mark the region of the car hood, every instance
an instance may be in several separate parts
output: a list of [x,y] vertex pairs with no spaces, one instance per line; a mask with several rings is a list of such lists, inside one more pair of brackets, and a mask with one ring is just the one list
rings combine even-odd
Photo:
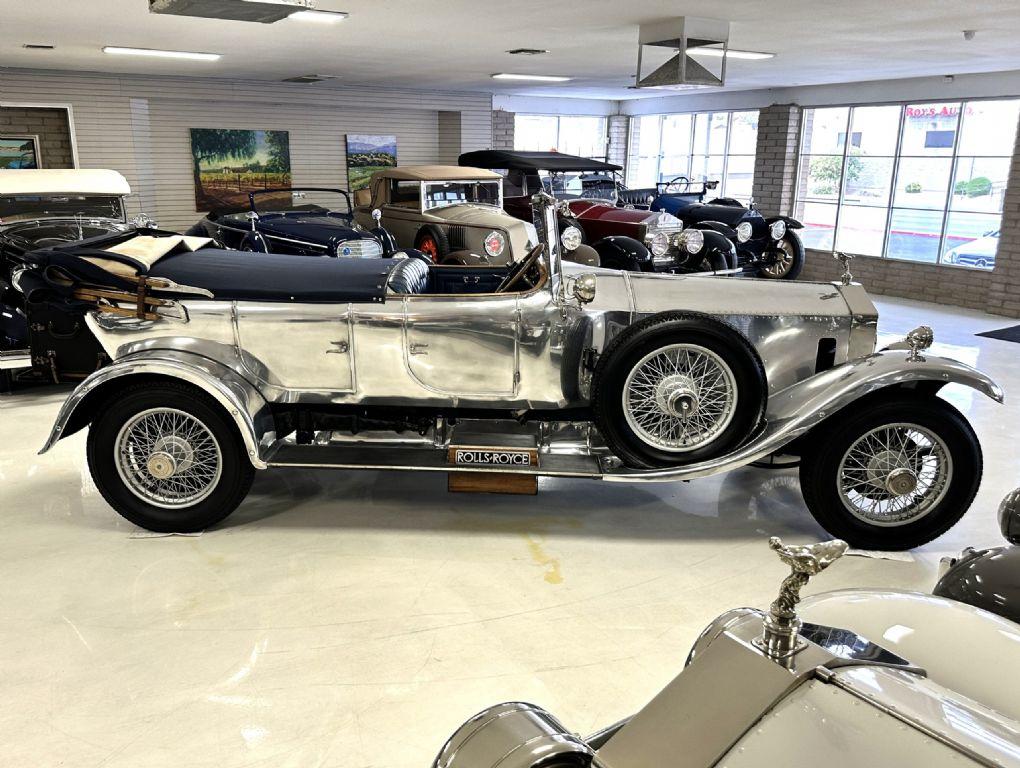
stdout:
[[425,218],[449,224],[460,225],[486,226],[503,229],[507,229],[514,225],[518,220],[494,206],[467,204],[458,204],[431,210],[424,214]]
[[1020,637],[1020,625],[966,604],[926,594],[905,591],[852,589],[832,592],[806,598],[801,605],[801,617],[806,621],[849,629],[926,670],[931,680],[1015,719],[1020,718],[1020,690],[1014,685],[1002,685],[1004,670],[1013,668],[1002,660],[1014,658]]
[[603,203],[586,200],[572,200],[568,204],[572,213],[581,220],[596,220],[638,226],[651,224],[659,216],[659,211],[653,211],[623,208]]
[[763,219],[762,215],[758,211],[754,211],[741,207],[704,203],[695,203],[688,206],[681,206],[676,215],[687,223],[707,221],[717,221],[734,227],[743,221],[750,221],[754,223]]
[[265,233],[278,235],[311,242],[327,242],[334,239],[358,239],[370,236],[366,233],[359,232],[342,219],[332,217],[311,214],[262,219],[258,223],[258,230]]

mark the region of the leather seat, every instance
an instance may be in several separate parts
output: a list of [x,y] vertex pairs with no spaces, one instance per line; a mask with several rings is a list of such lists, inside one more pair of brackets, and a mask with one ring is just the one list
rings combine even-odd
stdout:
[[417,256],[410,256],[399,260],[390,272],[387,281],[387,289],[389,293],[400,294],[421,294],[426,292],[429,282],[429,264],[424,258]]

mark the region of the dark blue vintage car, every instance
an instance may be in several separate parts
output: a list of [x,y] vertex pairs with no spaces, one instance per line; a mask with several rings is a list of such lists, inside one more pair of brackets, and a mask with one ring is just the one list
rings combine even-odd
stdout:
[[393,239],[381,226],[368,230],[354,223],[350,200],[346,191],[339,189],[305,187],[288,189],[270,189],[249,193],[250,210],[211,212],[186,233],[209,237],[229,249],[257,252],[359,258],[381,258],[398,250]]
[[747,271],[755,269],[760,277],[776,279],[795,279],[802,270],[805,258],[805,251],[802,241],[794,230],[804,228],[800,222],[788,216],[765,217],[751,205],[749,209],[733,198],[717,198],[704,203],[707,192],[717,186],[717,182],[693,182],[686,177],[680,176],[651,188],[637,189],[620,189],[619,194],[620,205],[632,205],[669,213],[682,220],[685,226],[708,225],[729,236],[736,246],[739,265]]

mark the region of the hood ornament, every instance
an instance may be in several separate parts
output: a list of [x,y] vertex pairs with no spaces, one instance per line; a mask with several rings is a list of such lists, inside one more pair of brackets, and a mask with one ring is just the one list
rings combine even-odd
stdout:
[[934,334],[932,328],[927,326],[922,325],[910,331],[905,338],[905,343],[909,348],[909,352],[906,358],[907,362],[924,362],[925,358],[921,353],[931,347],[934,340]]
[[853,276],[850,269],[850,263],[854,257],[853,255],[842,252],[834,252],[833,257],[840,262],[843,271],[840,277],[841,282],[844,286],[852,284]]
[[785,546],[779,537],[770,537],[769,547],[777,553],[781,561],[791,567],[791,572],[782,583],[779,596],[771,605],[765,620],[762,636],[753,641],[754,646],[774,660],[782,660],[794,655],[806,646],[806,642],[798,638],[802,622],[795,611],[800,599],[800,591],[809,581],[812,576],[816,575],[844,555],[848,547],[847,543],[839,539],[803,546]]

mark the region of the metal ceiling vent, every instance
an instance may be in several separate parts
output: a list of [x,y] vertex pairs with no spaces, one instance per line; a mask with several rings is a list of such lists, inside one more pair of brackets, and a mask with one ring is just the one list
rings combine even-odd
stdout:
[[304,0],[149,0],[149,9],[152,13],[194,17],[265,23],[274,23],[288,17],[297,10],[309,8],[309,3]]
[[[725,78],[730,25],[728,21],[687,16],[661,20],[640,25],[636,88],[656,88],[681,90],[700,87],[716,87],[724,85]],[[688,55],[692,48],[710,48],[719,50],[722,54],[711,57],[711,62],[719,68],[714,71]],[[662,59],[662,49],[669,49],[675,54],[648,74],[643,73],[643,65],[648,66],[644,59],[650,59],[653,65]]]
[[285,78],[280,82],[290,83],[309,84],[337,79],[337,76],[332,75],[312,74],[298,76]]

